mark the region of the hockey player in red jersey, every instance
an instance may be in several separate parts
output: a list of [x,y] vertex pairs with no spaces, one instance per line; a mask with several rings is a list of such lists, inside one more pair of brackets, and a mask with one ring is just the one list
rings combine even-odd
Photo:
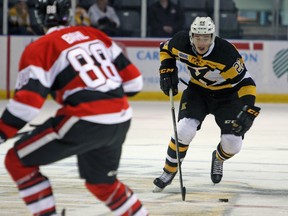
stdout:
[[37,17],[45,29],[46,35],[33,42],[25,48],[20,60],[18,77],[14,96],[9,102],[0,119],[0,143],[12,137],[38,114],[48,95],[52,96],[61,106],[56,115],[37,127],[29,133],[20,138],[7,153],[5,160],[5,167],[17,185],[21,197],[34,216],[44,216],[57,215],[55,202],[51,185],[48,178],[41,173],[40,167],[68,157],[73,155],[77,156],[80,177],[84,179],[86,188],[110,209],[114,215],[132,215],[143,216],[149,214],[133,191],[116,177],[121,155],[121,149],[130,125],[132,110],[128,102],[127,97],[135,95],[142,90],[143,82],[139,70],[123,54],[119,46],[103,33],[95,28],[80,26],[75,27],[67,26],[69,22],[71,4],[71,0],[38,0],[36,7]]

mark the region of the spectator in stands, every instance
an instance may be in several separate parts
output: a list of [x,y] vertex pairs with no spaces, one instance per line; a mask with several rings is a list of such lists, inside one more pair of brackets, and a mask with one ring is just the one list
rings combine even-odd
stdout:
[[36,0],[27,0],[26,5],[27,3],[28,9],[30,20],[30,26],[33,31],[34,34],[37,35],[44,35],[45,33],[43,29],[43,28],[42,24],[39,24],[39,21],[36,16],[35,11],[35,7],[38,1]]
[[34,34],[34,33],[30,25],[30,18],[28,10],[27,1],[25,0],[17,0],[17,2],[9,9],[8,14],[8,32],[9,34],[22,35],[30,35]]
[[91,5],[95,3],[95,0],[78,0],[78,2],[77,3],[87,11],[88,11]]
[[185,18],[184,13],[180,7],[169,0],[159,0],[151,5],[148,10],[148,35],[154,37],[171,37],[177,32],[183,29],[184,28]]
[[101,30],[110,36],[114,36],[119,35],[119,31],[120,21],[113,7],[109,5],[108,4],[108,0],[96,0],[94,4],[89,7],[88,13],[91,23],[91,25]]
[[90,26],[90,19],[88,13],[85,8],[78,4],[76,7],[75,12],[75,25],[88,26]]

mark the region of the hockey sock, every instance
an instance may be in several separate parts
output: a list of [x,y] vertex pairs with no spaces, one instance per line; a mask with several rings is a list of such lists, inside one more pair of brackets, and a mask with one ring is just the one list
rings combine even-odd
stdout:
[[14,150],[15,149],[10,149],[7,154],[5,159],[5,163],[7,170],[10,174],[12,178],[16,183],[21,197],[27,206],[27,208],[31,211],[34,216],[46,216],[56,213],[55,201],[53,195],[52,189],[49,181],[47,177],[43,176],[39,171],[38,167],[25,167],[18,158]]
[[147,210],[143,207],[141,202],[140,201],[130,188],[129,188],[121,182],[120,181],[116,179],[115,183],[109,184],[91,184],[86,182],[86,186],[90,192],[100,200],[105,203],[108,208],[112,211],[114,215],[121,216],[130,216],[134,215],[141,216],[147,216],[148,214]]
[[216,155],[217,159],[224,161],[229,159],[235,155],[233,154],[229,154],[224,151],[221,145],[221,143],[219,143],[217,147]]
[[[164,169],[171,173],[175,173],[176,172],[178,167],[177,160],[177,156],[175,140],[171,138],[171,140],[168,147],[167,151],[167,155],[166,157]],[[179,146],[180,161],[182,161],[185,157],[188,149],[188,145],[184,145],[184,144],[178,142]]]

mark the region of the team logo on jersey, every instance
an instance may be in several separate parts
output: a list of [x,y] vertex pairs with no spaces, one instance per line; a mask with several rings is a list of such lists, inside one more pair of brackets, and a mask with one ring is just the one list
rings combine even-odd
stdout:
[[178,55],[179,57],[180,58],[188,60],[188,55],[184,53],[180,52],[179,53]]
[[226,81],[225,80],[221,75],[221,71],[220,71],[216,69],[212,71],[209,68],[205,67],[188,67],[190,73],[193,78],[198,81],[207,86],[210,86],[219,84]]
[[186,110],[186,108],[187,102],[185,102],[181,104],[181,110]]
[[24,71],[19,72],[16,85],[16,89],[19,89],[26,85],[29,81],[30,71],[29,67],[27,70],[22,70]]
[[286,72],[288,75],[288,49],[282,49],[276,54],[272,63],[274,72],[277,78],[279,78],[285,74]]

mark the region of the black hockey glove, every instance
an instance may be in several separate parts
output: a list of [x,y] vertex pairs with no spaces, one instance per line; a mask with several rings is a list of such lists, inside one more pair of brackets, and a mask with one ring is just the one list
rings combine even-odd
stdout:
[[7,139],[5,135],[1,132],[0,133],[0,144],[6,141]]
[[169,68],[161,65],[159,70],[160,74],[160,87],[162,91],[163,91],[165,95],[169,96],[169,89],[172,88],[173,96],[177,95],[178,93],[178,85],[179,81],[178,76],[178,68],[176,67]]
[[232,127],[232,133],[236,135],[237,136],[242,136],[249,130],[252,125],[254,120],[258,115],[260,111],[261,108],[254,106],[245,105],[237,116],[236,120],[233,122]]

